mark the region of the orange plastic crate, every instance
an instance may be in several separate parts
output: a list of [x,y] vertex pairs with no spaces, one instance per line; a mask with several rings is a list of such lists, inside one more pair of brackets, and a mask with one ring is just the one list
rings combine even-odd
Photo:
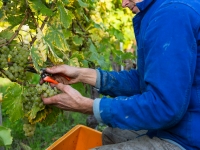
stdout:
[[83,125],[77,125],[68,132],[56,141],[50,146],[46,149],[49,150],[87,150],[92,148],[97,147],[102,145],[102,133],[98,131]]

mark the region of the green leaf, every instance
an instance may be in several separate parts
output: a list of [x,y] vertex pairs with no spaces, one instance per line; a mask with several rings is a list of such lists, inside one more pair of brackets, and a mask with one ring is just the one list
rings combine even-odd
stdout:
[[90,87],[90,85],[88,85],[81,83],[74,83],[76,84],[72,84],[71,86],[80,92],[83,96],[88,97],[90,96],[90,93],[87,89],[91,88]]
[[60,13],[60,19],[63,26],[67,29],[69,28],[72,22],[72,20],[74,17],[73,13],[70,11],[66,9],[65,9],[63,5],[58,5],[59,15]]
[[37,48],[33,47],[32,47],[30,51],[31,52],[31,56],[33,63],[34,67],[38,73],[39,71],[40,73],[40,70],[43,64],[43,59],[40,52],[39,52]]
[[[2,19],[4,15],[2,10],[0,10],[0,21]],[[1,9],[1,5],[0,7]]]
[[111,28],[111,30],[110,28],[108,32],[112,35],[114,35],[119,41],[123,41],[124,37],[123,38],[123,33],[118,30],[114,28]]
[[65,39],[70,39],[68,38],[72,36],[72,31],[68,30],[64,30],[63,32]]
[[89,49],[91,52],[96,54],[97,52],[96,48],[90,39],[90,48]]
[[78,46],[78,45],[82,45],[84,39],[83,38],[78,36],[79,35],[75,35],[72,39],[74,44]]
[[94,23],[94,27],[100,29],[102,29],[101,25],[96,23]]
[[97,63],[101,66],[105,65],[105,61],[104,56],[100,55],[99,56],[97,60]]
[[53,14],[52,10],[46,7],[44,3],[40,0],[28,0],[30,8],[31,8],[31,10],[37,14],[41,14],[40,13],[43,15],[47,16],[51,16]]
[[82,60],[81,63],[83,68],[88,68],[89,66],[88,65],[88,61],[86,60]]
[[13,30],[7,29],[6,30],[2,30],[0,33],[0,37],[7,38],[5,39],[10,39],[14,33],[14,32],[11,31]]
[[130,59],[134,59],[134,57],[133,53],[129,52],[125,52],[124,54],[123,52],[122,59],[123,60]]
[[94,61],[92,62],[96,62],[98,59],[98,54],[96,48],[92,42],[91,39],[89,43],[90,43],[89,51],[91,52],[90,58],[89,56],[89,60]]
[[88,4],[83,2],[82,0],[78,0],[79,5],[82,7],[88,7]]
[[69,0],[62,0],[62,2],[66,5],[68,5],[70,3]]
[[3,98],[2,107],[2,108],[6,110],[6,112],[9,116],[11,121],[15,121],[23,117],[23,113],[22,96],[22,87],[18,84],[14,82],[12,82],[8,88]]
[[13,139],[11,135],[11,130],[5,127],[1,126],[0,127],[0,146],[7,146],[12,144]]
[[27,72],[26,75],[26,81],[27,81],[32,84],[38,84],[40,79],[40,74],[32,73],[31,72]]
[[24,17],[24,14],[20,14],[22,15],[17,15],[13,16],[15,15],[10,15],[8,16],[7,21],[10,23],[12,27],[14,27],[20,24],[22,21]]

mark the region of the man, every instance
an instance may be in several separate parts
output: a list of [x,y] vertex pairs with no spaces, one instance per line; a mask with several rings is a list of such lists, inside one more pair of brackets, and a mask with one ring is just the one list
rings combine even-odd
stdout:
[[[123,0],[122,6],[130,8],[136,14],[133,20],[134,30],[138,48],[137,70],[114,72],[108,72],[100,69],[96,70],[85,68],[77,68],[64,65],[51,68],[47,68],[47,72],[54,74],[61,73],[71,78],[69,82],[61,77],[55,78],[62,83],[54,85],[64,93],[48,98],[43,99],[44,104],[51,104],[65,110],[75,111],[85,113],[94,114],[97,120],[110,126],[103,132],[103,143],[106,145],[98,148],[103,150],[110,149],[154,149],[159,150],[168,149],[172,149],[176,150],[181,149],[193,150],[200,149],[200,2],[197,0],[147,0],[140,1],[132,0]],[[84,97],[77,91],[67,84],[72,84],[77,82],[83,82],[95,86],[102,94],[111,96],[94,100]]]

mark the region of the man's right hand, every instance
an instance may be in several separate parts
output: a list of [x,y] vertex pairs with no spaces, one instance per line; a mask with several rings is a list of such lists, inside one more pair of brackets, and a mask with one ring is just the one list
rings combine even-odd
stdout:
[[[88,68],[82,68],[74,67],[66,65],[57,65],[59,66],[55,66],[48,68],[45,69],[46,72],[52,74],[53,78],[60,83],[67,84],[71,84],[81,82],[89,84],[95,86],[96,82],[96,76],[97,78],[96,71],[96,70]],[[41,80],[40,83],[42,83],[45,81]]]

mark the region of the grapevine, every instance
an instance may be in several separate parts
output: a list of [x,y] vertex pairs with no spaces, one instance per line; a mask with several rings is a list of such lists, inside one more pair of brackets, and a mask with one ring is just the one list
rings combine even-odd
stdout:
[[[0,50],[0,80],[7,77],[10,81],[10,85],[3,94],[3,106],[12,121],[19,119],[23,119],[24,123],[23,129],[26,136],[33,136],[36,124],[40,122],[46,125],[50,125],[56,121],[56,117],[62,111],[54,107],[48,106],[43,104],[41,97],[50,97],[60,93],[56,88],[52,88],[48,83],[39,84],[40,74],[40,69],[59,64],[66,64],[79,67],[83,67],[98,66],[108,70],[111,66],[110,53],[114,54],[117,60],[121,61],[121,58],[127,59],[134,57],[131,55],[125,55],[119,48],[119,42],[126,40],[127,47],[133,43],[133,39],[128,39],[130,35],[130,29],[126,30],[129,36],[124,36],[120,33],[125,27],[126,22],[122,21],[119,24],[119,21],[114,22],[113,17],[117,20],[124,18],[128,20],[129,13],[125,15],[126,10],[120,10],[117,7],[118,1],[114,0],[110,0],[106,2],[102,1],[98,2],[93,0],[37,0],[0,0]],[[116,15],[121,13],[125,13],[121,18]],[[116,12],[111,11],[111,7],[114,11],[116,8]]]

